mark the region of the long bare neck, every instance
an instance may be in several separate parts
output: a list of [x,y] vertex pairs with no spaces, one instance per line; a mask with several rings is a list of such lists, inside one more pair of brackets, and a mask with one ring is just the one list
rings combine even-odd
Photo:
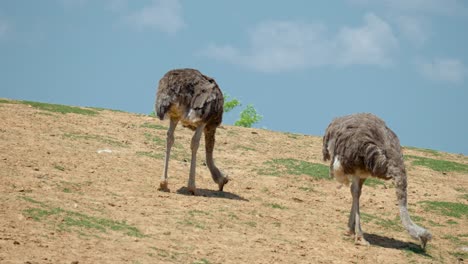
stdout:
[[424,247],[427,241],[431,239],[431,235],[429,231],[413,222],[410,217],[407,205],[407,182],[406,173],[403,171],[395,175],[394,180],[395,181],[397,198],[399,203],[400,217],[403,225],[409,234],[415,239],[420,240],[423,244]]

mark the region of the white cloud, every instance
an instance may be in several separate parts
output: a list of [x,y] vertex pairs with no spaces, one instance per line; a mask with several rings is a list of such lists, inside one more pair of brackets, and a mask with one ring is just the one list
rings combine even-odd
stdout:
[[309,67],[313,66],[362,64],[383,66],[391,63],[390,53],[398,46],[398,42],[393,33],[390,26],[383,20],[373,14],[367,14],[364,18],[364,25],[357,27],[344,27],[335,34],[330,34],[322,24],[316,23],[312,24],[295,21],[276,21],[262,22],[249,31],[249,50],[244,52],[230,45],[218,45],[212,44],[200,53],[205,56],[230,63],[245,66],[261,72],[277,72]]
[[391,50],[398,46],[398,42],[396,38],[393,34],[392,30],[388,23],[373,14],[367,14],[365,17],[365,25],[357,28],[352,28],[346,27],[340,30],[337,39],[340,46],[338,52],[342,50],[341,62],[344,64],[364,64],[385,65],[391,63],[391,59],[389,55]]
[[406,16],[400,16],[396,19],[396,23],[398,26],[399,30],[403,36],[407,39],[413,44],[417,46],[421,46],[428,40],[430,33],[429,29],[428,24],[424,19],[416,17]]
[[178,0],[154,0],[151,5],[147,6],[136,12],[126,17],[127,21],[139,29],[150,28],[159,30],[165,32],[169,34],[173,34],[182,29],[185,25],[182,15],[182,6]]
[[468,68],[460,60],[454,59],[436,59],[429,62],[422,62],[417,64],[420,72],[422,74],[427,78],[433,80],[440,81],[444,81],[458,84],[463,82],[465,77],[468,75]]

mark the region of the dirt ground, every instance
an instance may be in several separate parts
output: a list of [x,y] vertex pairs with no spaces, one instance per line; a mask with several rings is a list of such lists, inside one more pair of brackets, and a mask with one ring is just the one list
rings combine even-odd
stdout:
[[[405,231],[399,222],[395,190],[390,182],[364,187],[361,199],[362,225],[371,246],[355,246],[353,239],[344,235],[351,205],[351,195],[348,187],[339,188],[336,181],[282,170],[274,163],[276,159],[296,160],[327,165],[321,158],[322,137],[243,128],[224,125],[218,129],[214,156],[218,167],[232,178],[221,194],[204,163],[204,144],[199,148],[196,180],[198,196],[188,195],[186,190],[190,160],[190,140],[192,132],[179,126],[176,131],[176,140],[169,168],[169,193],[157,191],[162,171],[167,123],[148,116],[100,109],[96,115],[64,114],[42,110],[23,104],[3,102],[0,106],[0,263],[328,263],[467,263],[468,231],[468,217],[465,210],[459,215],[429,209],[424,202],[448,202],[468,206],[468,174],[464,172],[441,172],[413,164],[407,159],[409,206],[414,221],[430,229],[434,236],[424,253]],[[468,156],[406,148],[405,154],[468,164]]]

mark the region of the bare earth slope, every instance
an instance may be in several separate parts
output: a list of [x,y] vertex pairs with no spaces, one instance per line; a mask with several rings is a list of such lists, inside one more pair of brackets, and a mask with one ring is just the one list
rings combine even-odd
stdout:
[[218,166],[233,179],[219,193],[204,163],[204,146],[200,146],[196,180],[200,196],[189,196],[186,191],[189,169],[191,131],[178,126],[169,173],[170,193],[158,192],[157,188],[162,171],[167,123],[148,116],[92,108],[83,113],[61,113],[43,106],[0,99],[0,263],[447,263],[468,262],[468,160],[466,156],[412,148],[405,148],[408,176],[409,207],[414,220],[432,231],[434,237],[425,252],[405,233],[399,220],[394,187],[391,182],[371,181],[364,187],[361,202],[363,229],[371,247],[355,246],[352,239],[343,235],[351,205],[351,196],[348,187],[337,188],[339,184],[328,178],[328,166],[321,159],[321,137],[226,126],[218,129],[215,156]]

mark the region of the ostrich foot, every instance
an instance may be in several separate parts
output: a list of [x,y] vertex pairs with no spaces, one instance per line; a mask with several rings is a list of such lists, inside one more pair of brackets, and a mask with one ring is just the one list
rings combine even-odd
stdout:
[[197,195],[196,187],[195,186],[191,187],[189,185],[188,189],[188,193],[195,196]]
[[223,191],[223,189],[224,185],[228,183],[230,179],[229,177],[225,176],[221,178],[220,179],[218,184],[219,188],[219,191]]
[[357,236],[359,235],[355,236],[355,245],[369,246],[371,244],[366,240],[365,240],[363,236]]
[[168,187],[168,182],[166,181],[161,181],[160,183],[160,187],[157,189],[160,191],[166,192],[170,192],[170,189]]
[[343,234],[346,236],[350,236],[348,237],[353,236],[355,235],[354,231],[350,230],[345,231]]

